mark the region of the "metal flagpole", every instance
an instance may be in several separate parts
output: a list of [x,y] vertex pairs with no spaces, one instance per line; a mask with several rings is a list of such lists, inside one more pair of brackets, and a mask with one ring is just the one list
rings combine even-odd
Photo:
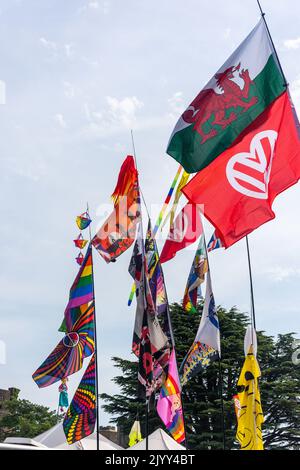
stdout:
[[150,397],[149,397],[147,398],[146,399],[146,451],[150,450],[149,449],[149,407]]
[[[254,293],[253,284],[252,271],[250,253],[248,237],[248,235],[246,235],[246,239],[247,255],[248,261],[249,279],[250,283],[251,303],[251,324],[252,324],[255,331],[256,331],[256,317],[255,312]],[[254,340],[253,335],[253,330],[252,333],[252,344]]]
[[257,3],[262,17],[267,31],[269,37],[275,54],[282,76],[284,80],[284,86],[287,87],[288,87],[288,83],[285,76],[282,66],[273,41],[268,25],[265,18],[265,13],[264,13],[260,3],[260,0],[257,0]]
[[[219,373],[219,393],[221,401],[222,424],[223,442],[223,450],[226,450],[225,427],[225,419],[224,404],[223,393],[224,395],[223,384],[223,377],[221,359],[220,355],[218,353]],[[203,233],[205,249],[208,267],[208,271],[210,272],[210,269],[209,260],[206,242],[205,232],[204,231],[204,226],[203,228]]]
[[[99,440],[99,430],[100,426],[99,415],[99,387],[98,364],[98,358],[97,337],[96,314],[95,292],[94,283],[94,276],[93,257],[93,253],[91,248],[92,271],[93,298],[94,302],[94,338],[95,344],[94,349],[95,361],[96,383],[96,431],[97,447],[97,451],[101,450],[100,449]],[[90,244],[92,239],[91,234],[91,223],[89,226],[89,230]],[[89,216],[89,206],[87,202],[87,212]]]

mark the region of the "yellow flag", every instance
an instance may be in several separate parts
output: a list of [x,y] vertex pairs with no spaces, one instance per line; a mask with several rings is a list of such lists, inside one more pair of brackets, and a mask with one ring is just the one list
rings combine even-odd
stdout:
[[260,395],[258,383],[258,379],[261,374],[259,365],[251,347],[246,357],[238,382],[238,387],[242,390],[238,395],[240,405],[240,409],[238,415],[238,425],[236,437],[241,446],[241,450],[264,450],[262,435],[261,426],[264,421],[263,413],[261,405]]
[[134,445],[143,440],[141,433],[140,424],[140,422],[139,421],[135,421],[131,429],[129,436],[129,447],[133,446]]

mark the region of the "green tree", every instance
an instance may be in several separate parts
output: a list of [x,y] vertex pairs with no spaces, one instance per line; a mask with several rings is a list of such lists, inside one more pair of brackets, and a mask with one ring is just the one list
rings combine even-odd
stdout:
[[4,404],[4,410],[6,413],[0,420],[0,443],[7,437],[24,437],[33,438],[54,426],[59,421],[55,411],[52,411],[48,408],[40,405],[34,404],[27,400],[20,400],[16,396]]
[[[299,391],[300,367],[293,364],[291,359],[292,351],[293,334],[279,335],[277,341],[263,332],[258,332],[258,359],[262,372],[260,383],[261,396],[265,419],[263,430],[266,449],[281,448],[300,449],[300,414]],[[214,362],[202,373],[193,378],[183,389],[183,399],[188,445],[189,449],[223,449],[223,433],[220,391],[220,363]],[[235,308],[228,310],[218,306],[221,335],[222,358],[221,365],[223,392],[225,439],[226,449],[240,448],[235,440],[236,420],[232,397],[237,393],[237,383],[244,359],[244,335],[249,321],[248,316],[240,312]],[[120,393],[113,396],[102,393],[103,409],[112,415],[111,421],[119,426],[128,434],[138,411],[143,432],[145,436],[145,405],[137,397],[137,362],[114,357],[113,362],[122,373],[113,380],[119,387]],[[170,306],[178,363],[180,365],[195,336],[198,327],[203,304],[199,303],[199,315],[187,314],[178,303]],[[164,426],[157,416],[153,402],[149,419],[149,432]]]

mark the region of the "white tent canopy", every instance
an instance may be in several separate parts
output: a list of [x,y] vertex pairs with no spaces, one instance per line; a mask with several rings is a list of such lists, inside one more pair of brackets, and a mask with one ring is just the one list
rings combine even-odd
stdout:
[[[179,444],[172,438],[163,430],[160,428],[148,436],[148,450],[185,450],[185,447]],[[127,450],[146,450],[146,439],[144,439],[133,446],[128,448]]]
[[[34,438],[34,440],[25,438],[8,438],[5,442],[10,444],[29,445],[36,447],[66,450],[96,450],[97,446],[96,433],[94,433],[80,441],[72,445],[67,445],[62,423],[58,423],[57,425]],[[122,450],[124,449],[108,439],[99,433],[100,450]]]

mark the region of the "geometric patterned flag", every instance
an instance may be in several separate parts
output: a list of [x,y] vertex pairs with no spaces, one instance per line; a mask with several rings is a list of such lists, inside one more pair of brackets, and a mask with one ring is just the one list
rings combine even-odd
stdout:
[[137,225],[140,219],[140,199],[138,181],[138,176],[133,156],[127,156],[121,167],[118,179],[117,185],[112,196],[114,207],[112,212],[93,238],[92,243],[98,252],[107,263],[113,262],[129,248],[134,243]]
[[274,219],[276,215],[273,210],[273,204],[276,197],[291,186],[297,183],[300,178],[300,136],[298,132],[299,124],[287,90],[277,98],[245,131],[235,143],[216,158],[212,163],[197,174],[182,190],[191,203],[198,204],[203,204],[205,216],[216,228],[225,248],[229,247],[265,223]]
[[223,246],[221,239],[216,235],[216,231],[215,230],[207,246],[207,251],[210,252],[218,248],[224,247]]
[[218,161],[220,155],[234,143],[245,129],[275,100],[285,91],[284,80],[280,71],[273,46],[262,18],[246,38],[220,68],[192,102],[179,119],[171,136],[167,149],[167,153],[181,164],[188,173],[198,172],[211,164]]
[[157,404],[157,410],[158,414],[175,441],[176,440],[179,444],[185,441],[185,433],[183,412],[182,407],[180,382],[178,372],[176,360],[175,350],[173,349],[170,356],[168,374],[166,379],[161,388],[160,395]]
[[[91,303],[89,302],[90,303],[80,305],[80,306],[70,309],[68,313],[68,316],[71,324],[74,325],[75,323],[78,319],[87,309]],[[66,333],[67,332],[66,319],[64,318],[62,323],[58,331]]]
[[188,312],[197,313],[197,301],[199,296],[201,296],[201,285],[205,279],[205,275],[208,270],[208,265],[205,244],[204,236],[202,235],[195,255],[188,279],[184,295],[183,302],[183,308]]
[[72,326],[71,309],[78,307],[89,302],[93,300],[94,294],[93,282],[92,269],[92,246],[93,245],[89,244],[84,260],[74,281],[70,290],[69,301],[66,307],[65,312],[65,317],[67,329],[71,330]]
[[84,358],[90,356],[94,351],[94,303],[91,303],[86,310],[76,321],[66,333],[64,337],[52,352],[37,370],[33,373],[33,379],[37,384],[41,388],[48,386],[73,374],[82,368]]
[[238,382],[238,397],[240,410],[238,410],[238,424],[236,436],[237,440],[240,442],[241,450],[262,450],[264,449],[261,426],[264,421],[263,411],[261,406],[260,393],[258,383],[258,379],[261,375],[260,369],[256,358],[251,347],[246,357]]
[[63,428],[67,439],[67,443],[70,445],[86,437],[94,432],[96,420],[96,386],[95,363],[95,355],[93,355],[74,396],[63,422]]

